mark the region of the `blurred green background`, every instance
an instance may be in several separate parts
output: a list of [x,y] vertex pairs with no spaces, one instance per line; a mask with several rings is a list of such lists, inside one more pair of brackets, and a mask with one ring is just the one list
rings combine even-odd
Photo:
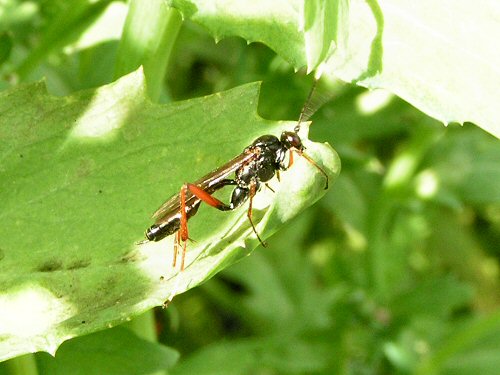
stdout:
[[[63,343],[55,360],[45,352],[0,364],[0,373],[148,373],[169,367],[172,374],[472,374],[498,374],[500,366],[500,290],[499,279],[500,235],[500,150],[498,140],[471,124],[443,126],[389,93],[366,90],[336,82],[329,85],[335,97],[312,118],[311,139],[330,143],[341,154],[342,172],[327,196],[270,239],[268,248],[262,248],[199,287],[178,297],[166,308],[154,312],[154,330],[160,343],[181,353],[177,364],[164,363],[160,346],[139,338],[143,324],[121,327]],[[121,26],[127,10],[123,2],[3,1],[0,5],[0,89],[46,77],[50,93],[63,95],[109,83],[135,63],[136,54],[122,64]],[[179,27],[170,55],[165,57],[165,78],[157,83],[157,101],[164,102],[182,100],[225,90],[251,81],[264,81],[259,110],[261,117],[278,120],[296,119],[312,83],[312,78],[297,72],[264,44],[249,44],[238,38],[226,38],[216,44],[204,29],[190,22],[177,20]],[[104,27],[89,33],[110,3],[114,9]]]

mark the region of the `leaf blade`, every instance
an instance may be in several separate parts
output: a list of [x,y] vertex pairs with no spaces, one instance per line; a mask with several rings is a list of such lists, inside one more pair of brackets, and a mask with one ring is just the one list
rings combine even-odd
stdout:
[[[30,85],[4,92],[0,101],[1,175],[1,211],[0,246],[3,256],[0,261],[1,309],[6,318],[0,326],[0,357],[4,359],[26,352],[44,350],[53,353],[63,340],[118,324],[195,286],[251,251],[257,244],[256,239],[248,239],[251,232],[244,208],[231,213],[213,212],[204,206],[190,224],[190,233],[198,242],[189,245],[187,269],[183,273],[171,267],[172,239],[136,246],[155,208],[185,181],[191,181],[237,154],[257,136],[294,127],[291,123],[266,121],[255,115],[260,85],[254,83],[210,96],[167,105],[154,105],[146,99],[143,72],[137,71],[107,86],[62,98],[50,97],[42,84]],[[281,193],[262,192],[257,195],[255,218],[265,237],[274,231],[294,214],[274,215],[280,210],[275,197],[294,199],[283,181]],[[296,213],[321,197],[324,181],[302,160],[282,177],[292,179],[295,190],[304,188],[295,208]],[[321,160],[333,178],[338,172],[338,157],[329,146],[306,143],[313,155],[323,155]],[[310,179],[304,181],[303,173],[309,173]]]

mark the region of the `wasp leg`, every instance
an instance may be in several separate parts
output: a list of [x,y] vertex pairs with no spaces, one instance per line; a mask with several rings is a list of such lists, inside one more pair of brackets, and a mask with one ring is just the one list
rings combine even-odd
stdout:
[[316,168],[318,169],[318,171],[324,175],[326,182],[325,180],[325,185],[324,190],[328,189],[329,183],[329,178],[326,172],[309,156],[302,151],[298,150],[293,150],[296,152],[302,157],[304,158],[311,164]]
[[253,181],[250,186],[249,203],[249,207],[247,211],[247,216],[254,232],[262,246],[267,248],[267,243],[261,239],[257,231],[252,219],[252,211],[253,199],[256,193],[256,190],[257,184]]
[[[256,229],[252,219],[252,202],[257,190],[257,182],[253,181],[248,189],[238,186],[234,189],[231,199],[231,203],[229,205],[210,195],[204,190],[193,184],[187,184],[187,188],[191,191],[190,192],[203,201],[213,207],[221,211],[231,211],[242,205],[246,200],[250,200],[249,208],[247,212],[247,216],[250,222],[251,226],[259,241],[265,248],[267,245],[260,237]],[[236,184],[236,182],[228,179],[226,185]],[[230,180],[233,183],[229,183]]]
[[[180,194],[180,209],[181,213],[180,224],[180,228],[177,234],[178,239],[182,241],[183,248],[181,262],[181,271],[183,271],[184,267],[186,248],[186,244],[188,237],[187,219],[186,204],[186,196],[187,184],[184,184],[181,189]],[[177,248],[174,255],[174,264],[177,254]]]
[[[186,192],[188,190],[194,195],[202,201],[212,206],[218,202],[223,203],[213,197],[206,191],[193,184],[187,183],[182,186],[180,193],[180,227],[177,233],[174,242],[174,256],[173,265],[175,268],[178,251],[178,246],[182,243],[181,271],[183,271],[185,267],[185,259],[187,247],[187,240],[190,240],[189,235],[187,222],[188,220],[188,214],[186,204]],[[227,185],[235,185],[236,181],[228,179],[223,179],[210,188],[216,190]]]
[[302,157],[317,169],[325,178],[325,185],[324,190],[328,189],[329,183],[329,178],[326,172],[309,156],[302,151],[304,150],[298,149],[293,147],[289,149],[289,159],[288,166],[280,165],[281,170],[286,170],[290,168],[292,165],[294,161],[294,157],[293,156],[295,151],[299,156],[301,156]]

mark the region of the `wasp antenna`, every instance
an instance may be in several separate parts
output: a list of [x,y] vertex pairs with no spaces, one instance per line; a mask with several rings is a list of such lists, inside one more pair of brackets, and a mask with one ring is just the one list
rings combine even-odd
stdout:
[[313,113],[309,114],[305,114],[308,113],[310,103],[313,95],[315,91],[318,80],[319,79],[314,79],[312,87],[309,93],[302,109],[300,113],[299,118],[297,122],[297,124],[294,129],[295,134],[296,132],[297,134],[300,129],[302,121],[307,121],[307,117],[308,119]]
[[300,114],[299,119],[296,126],[295,125],[294,131],[296,134],[300,130],[301,124],[305,122],[311,118],[321,107],[332,99],[335,95],[335,90],[327,83],[323,81],[320,82],[320,78],[318,76],[314,81],[311,89]]

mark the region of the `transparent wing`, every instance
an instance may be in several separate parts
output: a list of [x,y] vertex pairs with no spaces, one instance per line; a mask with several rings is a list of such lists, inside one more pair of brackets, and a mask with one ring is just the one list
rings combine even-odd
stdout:
[[331,87],[328,86],[328,84],[319,79],[313,80],[313,84],[307,98],[301,111],[299,117],[297,124],[295,127],[295,132],[299,131],[302,124],[306,122],[325,104],[334,98],[335,94]]
[[[226,178],[247,162],[253,159],[256,155],[252,153],[248,153],[244,152],[231,160],[222,166],[216,169],[194,182],[192,183],[211,194],[217,189],[217,186],[220,181]],[[160,222],[165,217],[173,213],[179,212],[180,208],[180,191],[166,201],[153,213],[152,218],[156,220],[156,223]],[[188,190],[186,193],[186,206],[194,205],[199,199]]]

